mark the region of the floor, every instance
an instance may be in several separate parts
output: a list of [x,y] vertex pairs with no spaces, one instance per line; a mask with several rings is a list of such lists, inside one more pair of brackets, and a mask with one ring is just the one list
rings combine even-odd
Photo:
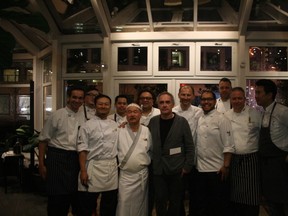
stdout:
[[[17,179],[10,178],[9,181],[8,191],[5,195],[4,185],[3,180],[0,180],[0,216],[15,216],[19,215],[26,216],[47,216],[46,209],[46,205],[47,199],[42,189],[37,188],[37,190],[25,187],[20,187],[19,183],[18,183]],[[268,216],[264,209],[261,207],[259,216]],[[155,213],[153,215],[157,216]]]

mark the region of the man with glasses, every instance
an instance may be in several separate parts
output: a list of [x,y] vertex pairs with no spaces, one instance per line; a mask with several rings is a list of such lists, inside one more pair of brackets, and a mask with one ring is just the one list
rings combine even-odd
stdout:
[[196,204],[195,202],[196,209],[195,216],[205,215],[208,216],[228,216],[229,214],[228,210],[229,202],[229,195],[227,191],[226,178],[228,177],[231,158],[235,148],[234,147],[233,139],[231,135],[231,125],[229,119],[215,109],[216,99],[215,93],[209,90],[204,90],[201,95],[200,99],[204,115],[200,117],[198,122],[196,142],[196,168],[198,171],[195,176],[196,180],[195,189]]
[[155,99],[155,97],[152,91],[148,90],[143,90],[139,92],[138,97],[138,103],[142,109],[142,116],[140,121],[141,123],[142,124],[146,126],[148,125],[150,120],[152,117],[160,114],[160,110],[157,108],[153,107]]
[[95,97],[99,95],[99,91],[98,90],[94,85],[91,85],[86,88],[84,101],[83,105],[79,108],[79,114],[84,116],[86,120],[87,121],[93,117],[94,115],[95,117],[95,105],[94,101]]
[[[160,110],[157,108],[153,107],[155,99],[155,96],[152,91],[143,89],[145,90],[140,91],[137,98],[139,106],[141,107],[142,111],[142,115],[140,121],[141,124],[147,126],[148,126],[149,123],[151,118],[160,114]],[[149,167],[149,205],[148,216],[151,216],[154,206],[154,191],[153,180],[151,170],[152,172],[151,166],[152,168],[152,161]]]

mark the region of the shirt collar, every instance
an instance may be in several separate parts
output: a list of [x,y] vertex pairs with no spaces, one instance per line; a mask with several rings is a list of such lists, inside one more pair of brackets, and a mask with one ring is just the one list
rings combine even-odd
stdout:
[[265,112],[269,112],[270,113],[272,111],[273,107],[276,102],[274,100],[274,102],[270,104],[270,105],[266,107]]

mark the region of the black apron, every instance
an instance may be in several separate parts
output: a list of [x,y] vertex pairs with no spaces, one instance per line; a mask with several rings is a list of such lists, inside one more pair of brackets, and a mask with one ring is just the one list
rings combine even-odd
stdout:
[[77,151],[69,151],[57,148],[48,147],[46,163],[47,169],[47,176],[46,181],[47,191],[47,195],[64,195],[71,194],[77,192],[78,186],[78,176],[80,168],[79,165],[79,157]]
[[264,127],[262,126],[260,131],[259,146],[260,161],[261,181],[261,188],[262,194],[267,201],[278,203],[288,203],[288,172],[287,163],[284,161],[288,153],[280,149],[274,144],[271,138],[270,132],[271,120],[272,114],[276,105],[276,102],[272,109],[269,120],[269,127]]

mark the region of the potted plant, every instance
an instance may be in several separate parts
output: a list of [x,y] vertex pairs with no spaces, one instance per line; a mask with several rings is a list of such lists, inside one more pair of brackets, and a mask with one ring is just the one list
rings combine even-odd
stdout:
[[15,145],[21,145],[21,151],[30,153],[30,160],[29,169],[30,167],[32,171],[38,170],[36,166],[35,168],[35,154],[38,158],[38,152],[34,149],[38,147],[39,140],[38,142],[38,137],[40,132],[34,129],[33,131],[29,125],[21,125],[20,127],[16,129],[16,132],[14,136],[16,139],[17,140],[13,147],[15,147]]

